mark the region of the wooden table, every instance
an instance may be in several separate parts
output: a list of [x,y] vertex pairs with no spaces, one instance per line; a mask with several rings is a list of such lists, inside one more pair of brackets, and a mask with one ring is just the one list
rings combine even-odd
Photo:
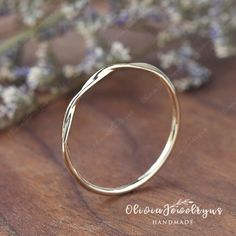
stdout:
[[[42,108],[38,113],[27,118],[24,123],[0,135],[0,235],[126,235],[235,235],[236,231],[236,159],[236,100],[235,59],[220,61],[215,60],[208,64],[214,72],[214,80],[204,88],[195,92],[180,95],[182,122],[179,138],[172,154],[168,161],[156,176],[138,190],[122,196],[114,197],[103,196],[86,191],[71,178],[65,168],[61,154],[61,129],[64,112],[71,95]],[[128,75],[117,74],[111,79],[107,79],[86,95],[82,100],[74,120],[70,143],[73,159],[77,168],[90,180],[103,186],[115,186],[123,184],[136,178],[148,168],[162,149],[170,127],[170,105],[167,95],[157,81],[130,71]],[[175,204],[180,199],[190,199],[203,208],[223,208],[222,215],[209,215],[206,220],[197,215],[167,216],[136,214],[126,214],[126,205],[131,204],[161,208],[164,204]],[[183,219],[193,219],[192,225],[177,225],[153,224],[153,220]]]

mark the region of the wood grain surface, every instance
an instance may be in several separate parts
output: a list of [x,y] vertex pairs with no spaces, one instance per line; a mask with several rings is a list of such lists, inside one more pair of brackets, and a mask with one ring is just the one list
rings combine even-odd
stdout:
[[[180,134],[172,154],[160,172],[141,188],[129,194],[113,197],[99,195],[89,192],[76,183],[65,168],[61,153],[61,128],[65,109],[73,94],[45,106],[37,113],[27,117],[23,123],[0,135],[0,235],[40,236],[69,235],[168,235],[236,235],[236,126],[235,122],[236,118],[236,58],[219,61],[212,59],[206,62],[213,71],[214,80],[204,88],[194,92],[179,95],[182,118]],[[112,78],[104,80],[82,98],[75,115],[70,140],[70,147],[75,165],[82,174],[95,183],[105,186],[117,186],[133,180],[143,173],[153,162],[160,153],[168,135],[171,118],[171,108],[167,94],[158,81],[143,74],[129,71],[125,73],[115,73]],[[164,204],[175,204],[180,199],[190,199],[203,208],[223,208],[223,215],[211,216],[206,219],[196,215],[179,216],[139,215],[127,215],[125,209],[128,204],[161,208]],[[62,39],[56,39],[53,44],[62,62],[75,62],[81,52],[79,48],[74,34],[69,33]],[[136,32],[129,34],[126,30],[122,33],[112,30],[107,33],[109,39],[123,40],[135,53],[138,48],[145,49],[144,42],[148,45],[154,37]],[[153,224],[153,220],[170,220],[173,219],[193,219],[193,225],[171,225]],[[34,60],[30,52],[35,50],[35,41],[26,47],[26,63],[30,63]],[[4,27],[0,35],[1,39],[15,33],[17,27]],[[144,61],[154,63],[155,55],[151,55]],[[1,21],[1,25],[12,25],[12,18],[6,22]],[[168,75],[174,78],[174,73]]]
[[[236,213],[235,198],[236,166],[235,161],[236,145],[235,120],[236,116],[235,79],[235,59],[222,61],[213,61],[209,64],[214,73],[214,81],[204,88],[196,92],[180,95],[182,122],[179,138],[172,154],[168,161],[156,176],[138,190],[122,196],[112,197],[99,195],[89,192],[76,183],[65,169],[61,154],[61,129],[64,112],[71,95],[42,108],[38,113],[27,118],[24,123],[0,135],[0,235],[147,235],[236,235]],[[70,139],[70,145],[75,165],[91,181],[106,186],[114,186],[124,184],[140,175],[153,162],[165,143],[169,128],[170,118],[170,106],[168,97],[158,81],[133,71],[123,74],[119,73],[99,84],[82,99],[76,114]],[[192,225],[154,225],[153,219],[164,220],[164,216],[142,215],[127,215],[125,211],[127,204],[139,204],[140,206],[161,207],[166,203],[173,204],[180,199],[191,199],[203,208],[223,208],[223,214],[219,216],[209,216],[206,220],[196,215],[184,217],[193,220]],[[174,218],[168,215],[167,219]]]

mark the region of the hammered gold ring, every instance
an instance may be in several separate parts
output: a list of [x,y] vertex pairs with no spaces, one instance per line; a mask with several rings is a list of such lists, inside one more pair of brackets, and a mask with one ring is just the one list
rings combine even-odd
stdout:
[[[131,191],[141,186],[157,173],[162,166],[170,155],[176,140],[179,129],[180,121],[180,110],[178,101],[175,89],[169,78],[165,74],[155,67],[149,64],[143,63],[127,63],[123,64],[117,64],[104,68],[100,70],[90,77],[90,78],[83,86],[80,90],[73,98],[69,104],[65,113],[62,130],[62,151],[64,158],[65,164],[69,171],[71,175],[75,177],[78,182],[87,189],[96,193],[107,195],[114,195],[123,194]],[[134,181],[128,184],[113,188],[111,187],[104,187],[96,185],[90,182],[83,177],[75,168],[71,160],[70,155],[68,144],[68,140],[73,117],[77,103],[82,96],[97,83],[115,71],[119,71],[124,69],[132,69],[144,71],[151,74],[156,76],[162,83],[167,90],[172,104],[172,120],[170,133],[166,143],[161,153],[154,163],[144,174],[139,177]]]

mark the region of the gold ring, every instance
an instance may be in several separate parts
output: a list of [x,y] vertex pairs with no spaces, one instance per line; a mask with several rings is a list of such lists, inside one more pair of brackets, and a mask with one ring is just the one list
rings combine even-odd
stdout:
[[[106,195],[116,195],[126,193],[131,191],[141,186],[157,173],[163,165],[169,156],[174,146],[179,128],[180,122],[180,110],[178,101],[175,89],[169,78],[165,74],[155,67],[149,64],[143,63],[128,63],[126,64],[116,64],[105,68],[100,70],[93,75],[83,86],[80,90],[74,97],[69,104],[65,113],[62,130],[62,151],[64,158],[65,164],[72,176],[83,186],[87,189],[94,192]],[[145,71],[153,74],[159,78],[164,85],[167,90],[172,103],[172,120],[170,133],[164,148],[160,155],[151,167],[142,175],[134,181],[128,184],[113,188],[109,187],[102,187],[94,184],[85,179],[74,167],[71,160],[69,150],[68,143],[68,139],[71,125],[77,102],[81,97],[85,93],[101,80],[103,79],[111,73],[115,71],[130,68]]]

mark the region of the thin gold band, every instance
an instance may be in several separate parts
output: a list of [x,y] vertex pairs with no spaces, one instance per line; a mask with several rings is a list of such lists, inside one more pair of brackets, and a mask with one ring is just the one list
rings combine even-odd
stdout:
[[[142,185],[157,173],[158,171],[163,165],[169,156],[174,146],[179,128],[180,120],[180,112],[179,105],[175,89],[173,85],[167,76],[154,66],[144,63],[131,63],[127,64],[116,64],[100,70],[93,75],[84,85],[71,101],[68,106],[64,118],[62,132],[62,150],[66,166],[71,174],[83,186],[87,189],[94,192],[106,195],[116,195],[126,193],[135,189]],[[73,117],[77,102],[84,93],[88,91],[91,87],[111,73],[118,70],[124,69],[128,69],[131,68],[145,71],[153,74],[157,76],[164,85],[167,90],[172,102],[172,119],[171,130],[168,138],[164,148],[162,152],[155,162],[146,172],[133,182],[129,184],[114,188],[110,188],[98,186],[86,180],[74,167],[71,161],[68,144],[68,138]]]

